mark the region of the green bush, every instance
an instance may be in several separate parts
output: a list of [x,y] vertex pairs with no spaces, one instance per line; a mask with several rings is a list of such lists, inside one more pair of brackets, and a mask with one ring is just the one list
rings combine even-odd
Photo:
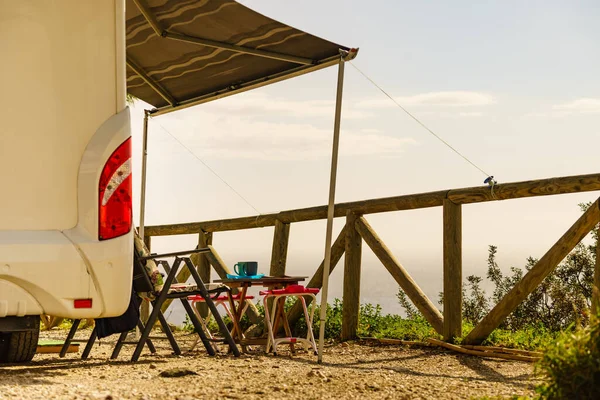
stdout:
[[[550,330],[542,324],[525,326],[516,330],[498,329],[494,330],[486,340],[481,344],[487,345],[510,348],[539,351],[544,351],[555,342],[560,333],[555,331]],[[473,327],[471,326],[466,329],[463,326],[463,332],[470,332]]]
[[553,346],[548,348],[538,366],[539,370],[548,381],[536,389],[542,399],[552,400],[557,399],[574,399],[585,400],[598,399],[600,392],[600,321],[596,317],[589,326],[578,329],[573,332],[561,334]]
[[[416,317],[414,319],[408,318],[403,318],[398,315],[383,315],[380,305],[367,304],[360,305],[358,326],[357,333],[359,337],[366,337],[389,338],[408,340],[424,340],[430,337],[438,337],[437,333],[424,318]],[[328,305],[326,315],[325,334],[325,338],[330,339],[339,339],[341,335],[343,305],[341,299],[334,299],[333,305]],[[313,330],[318,337],[319,329],[319,307],[317,307],[313,324]],[[299,335],[307,333],[304,318],[298,321],[296,329]]]
[[[398,315],[383,314],[380,305],[362,304],[360,307],[358,329],[358,337],[366,337],[385,338],[416,341],[425,341],[429,338],[441,338],[425,318],[417,312],[410,317],[404,318]],[[483,344],[489,345],[531,350],[543,350],[558,337],[558,333],[550,331],[541,324],[514,330],[496,329]],[[332,340],[340,340],[341,334],[343,305],[341,299],[334,299],[332,304],[328,304],[326,315],[325,338]],[[293,335],[298,336],[306,336],[307,330],[305,319],[302,315],[293,328]],[[320,326],[319,316],[320,310],[318,305],[315,310],[313,325],[313,331],[316,338],[319,334]],[[187,317],[182,329],[193,333],[194,329]],[[208,325],[213,334],[218,332],[217,324],[212,318]],[[473,327],[472,323],[465,320],[463,324],[463,332],[469,332]],[[242,329],[246,329],[252,325],[245,315],[241,322]],[[260,304],[256,304],[260,314],[264,319],[264,307]],[[286,303],[287,311],[293,305],[294,299],[290,298]],[[224,316],[224,321],[231,329],[231,323],[228,317]]]

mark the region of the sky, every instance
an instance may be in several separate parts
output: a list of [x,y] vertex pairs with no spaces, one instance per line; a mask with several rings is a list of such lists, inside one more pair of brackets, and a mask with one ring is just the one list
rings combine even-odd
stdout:
[[[352,65],[346,65],[336,202],[342,202],[481,185],[488,174],[500,183],[598,172],[600,140],[600,79],[596,78],[599,65],[600,5],[597,1],[387,1],[247,0],[239,2],[265,15],[315,35],[360,50]],[[327,204],[337,70],[333,67],[256,90],[152,119],[149,124],[147,209],[146,224],[151,225],[229,218]],[[597,199],[598,191],[578,194],[504,201],[463,206],[463,275],[485,275],[488,245],[498,245],[498,262],[505,272],[512,266],[524,266],[527,256],[541,257],[580,215],[578,203]],[[370,215],[366,217],[392,251],[434,302],[442,288],[442,209],[438,208]],[[243,231],[215,233],[214,246],[229,265],[246,260],[258,260],[260,272],[269,272],[273,227]],[[288,273],[312,276],[324,255],[325,221],[292,224],[288,256]],[[361,301],[381,303],[385,312],[401,312],[395,297],[397,285],[364,243]],[[132,106],[136,196],[139,192],[143,108],[150,106],[139,101]],[[412,120],[355,69],[355,65],[410,112],[485,172],[477,170]],[[154,239],[153,251],[180,250],[195,247],[196,237],[189,236]],[[341,297],[343,277],[343,258],[331,279],[330,297]],[[334,238],[344,223],[343,219],[335,219]]]

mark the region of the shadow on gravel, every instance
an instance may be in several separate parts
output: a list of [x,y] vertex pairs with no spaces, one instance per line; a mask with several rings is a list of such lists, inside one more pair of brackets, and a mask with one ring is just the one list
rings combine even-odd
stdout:
[[[499,381],[497,382],[505,381],[516,387],[513,381],[519,379],[525,379],[532,378],[535,374],[523,374],[513,377],[506,377],[490,366],[485,364],[482,358],[474,356],[469,356],[457,355],[457,359],[460,364],[470,369],[479,375],[487,381]],[[495,359],[493,360],[499,364],[509,362],[505,360]],[[520,386],[532,386],[522,384]]]
[[[406,356],[399,355],[395,357],[389,357],[389,354],[381,353],[387,358],[378,358],[371,360],[354,360],[347,362],[342,362],[330,363],[325,360],[322,364],[318,364],[315,357],[314,361],[307,359],[290,357],[288,361],[314,366],[322,366],[343,369],[356,369],[368,371],[386,370],[408,375],[426,377],[440,378],[441,377],[461,381],[467,379],[471,381],[494,382],[504,383],[516,388],[530,388],[532,384],[522,381],[532,377],[533,373],[514,376],[506,376],[485,364],[481,358],[461,355],[457,355],[456,358],[460,364],[476,372],[480,377],[465,377],[465,375],[445,373],[442,366],[434,373],[423,372],[403,366],[389,364],[401,362],[402,363],[411,360],[417,360],[425,362],[429,362],[432,355],[446,355],[450,357],[455,354],[436,350],[422,349],[422,354]],[[508,363],[511,361],[501,360],[493,362],[504,363]]]
[[50,377],[55,377],[59,375],[68,375],[68,371],[76,369],[80,369],[84,370],[88,369],[92,370],[96,367],[103,366],[112,366],[162,364],[168,364],[169,358],[163,359],[153,359],[141,360],[135,363],[129,361],[87,360],[74,359],[70,360],[58,359],[35,361],[25,364],[4,364],[0,365],[0,387],[10,385],[51,385],[55,383],[43,378]]

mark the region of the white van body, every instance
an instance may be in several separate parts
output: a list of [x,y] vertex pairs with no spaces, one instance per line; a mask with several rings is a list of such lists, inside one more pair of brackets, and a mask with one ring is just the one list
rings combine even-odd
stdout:
[[0,88],[0,189],[0,334],[3,318],[46,315],[74,318],[91,318],[121,315],[130,303],[133,245],[131,225],[123,235],[107,240],[99,239],[99,180],[105,164],[118,147],[130,138],[129,111],[126,104],[125,61],[125,0],[18,0],[0,0]]

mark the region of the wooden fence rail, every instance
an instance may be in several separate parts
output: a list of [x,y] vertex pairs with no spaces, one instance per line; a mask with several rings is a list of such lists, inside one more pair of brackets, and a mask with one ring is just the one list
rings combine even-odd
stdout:
[[[495,185],[493,193],[488,186],[466,188],[367,200],[336,204],[334,217],[345,217],[349,210],[358,215],[442,206],[444,199],[448,199],[457,204],[464,204],[530,197],[552,195],[600,190],[600,174],[583,175],[501,184]],[[315,207],[285,211],[269,214],[238,218],[189,223],[149,226],[145,227],[144,231],[146,236],[165,236],[170,235],[193,234],[203,232],[213,232],[248,229],[274,226],[277,220],[283,223],[303,222],[327,218],[327,205]]]
[[[367,244],[417,308],[446,342],[462,335],[462,205],[482,202],[600,190],[600,173],[502,184],[497,184],[492,188],[487,186],[457,189],[344,203],[335,205],[335,217],[346,217],[346,224],[332,246],[331,259],[331,273],[345,252],[342,339],[350,339],[356,336],[359,318],[362,242]],[[420,288],[365,219],[365,214],[433,207],[443,207],[443,280],[444,294],[442,314]],[[145,227],[145,242],[149,248],[152,236],[199,234],[198,246],[212,248],[210,253],[200,255],[193,260],[203,279],[210,280],[210,266],[221,278],[231,271],[212,247],[213,232],[236,230],[275,226],[269,274],[276,276],[285,274],[291,223],[326,219],[327,206],[319,206],[248,217],[200,222]],[[543,280],[564,258],[600,221],[600,199],[598,199],[496,306],[482,320],[465,338],[466,343],[477,344],[487,337]],[[313,288],[322,288],[324,266],[322,262],[307,286]],[[598,304],[600,280],[600,257],[598,257],[595,274],[594,309]],[[295,322],[302,314],[300,305],[296,303],[288,313],[289,322]],[[258,322],[258,312],[253,306],[250,310],[250,320]],[[188,276],[180,275],[177,280],[185,280]]]

